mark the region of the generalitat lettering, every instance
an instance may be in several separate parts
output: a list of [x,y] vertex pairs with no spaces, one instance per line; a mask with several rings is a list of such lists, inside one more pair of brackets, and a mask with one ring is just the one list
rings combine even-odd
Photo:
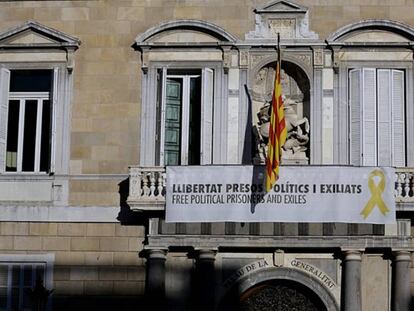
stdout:
[[322,271],[313,266],[299,260],[295,259],[291,261],[291,265],[298,268],[308,272],[312,274],[318,278],[323,283],[328,287],[331,289],[333,289],[335,285],[334,281]]

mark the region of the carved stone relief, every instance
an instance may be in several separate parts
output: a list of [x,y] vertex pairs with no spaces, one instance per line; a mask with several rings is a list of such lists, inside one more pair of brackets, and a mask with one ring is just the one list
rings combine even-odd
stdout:
[[318,49],[314,50],[314,65],[317,66],[322,66],[324,65],[323,56],[324,56],[323,51],[322,49]]
[[318,39],[318,35],[309,29],[309,18],[308,9],[290,2],[282,1],[276,1],[272,4],[255,9],[255,29],[249,32],[245,35],[246,39],[272,39],[277,37],[277,33],[280,33],[281,39]]
[[249,55],[248,51],[240,51],[240,56],[239,65],[244,67],[248,66],[249,62],[247,61],[249,60],[248,55]]
[[295,38],[295,36],[296,20],[291,18],[292,19],[270,19],[268,20],[268,24],[270,36],[275,37],[277,37],[278,32],[279,33],[281,38],[287,39],[291,39]]
[[[284,104],[285,119],[287,131],[287,139],[283,147],[282,156],[282,163],[289,164],[309,164],[309,155],[310,126],[308,117],[309,105],[308,101],[309,97],[308,90],[299,87],[298,82],[298,77],[294,77],[282,69],[281,72],[281,80]],[[272,100],[272,96],[275,70],[273,64],[269,64],[260,69],[255,77],[252,89],[252,99],[253,125],[255,140],[255,149],[254,162],[257,164],[263,164],[266,158],[268,138],[268,131],[270,119],[269,114],[269,108]]]

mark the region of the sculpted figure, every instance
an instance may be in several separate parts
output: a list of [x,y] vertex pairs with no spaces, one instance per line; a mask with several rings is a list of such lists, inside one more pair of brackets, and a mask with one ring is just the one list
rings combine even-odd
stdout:
[[295,107],[298,103],[288,98],[284,98],[284,105],[285,119],[287,131],[287,138],[285,143],[283,149],[291,154],[294,154],[300,152],[305,152],[307,149],[306,145],[308,144],[309,140],[309,134],[310,126],[307,117],[299,118],[297,113]]
[[[283,147],[283,158],[287,158],[306,159],[306,152],[309,141],[309,133],[310,129],[309,120],[305,117],[300,118],[297,113],[297,106],[299,103],[284,96],[283,95],[285,119],[287,132],[287,139]],[[258,123],[256,127],[257,143],[258,156],[261,162],[265,162],[269,132],[270,117],[269,114],[271,101],[266,101],[257,114],[258,119]]]
[[[309,134],[310,128],[309,120],[303,116],[303,95],[300,90],[296,81],[282,70],[281,75],[282,91],[287,95],[283,95],[285,120],[287,132],[287,138],[283,147],[282,158],[287,163],[293,163],[308,164],[308,159],[307,154],[310,138]],[[269,115],[273,89],[274,77],[274,70],[272,66],[267,66],[260,69],[255,78],[253,88],[253,98],[252,105],[257,112],[254,121],[253,129],[255,138],[255,153],[254,162],[257,164],[264,163],[266,158],[269,133],[270,114]]]

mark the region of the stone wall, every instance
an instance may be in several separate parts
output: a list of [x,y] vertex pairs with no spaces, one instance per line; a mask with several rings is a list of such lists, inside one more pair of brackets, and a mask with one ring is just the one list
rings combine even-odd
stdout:
[[93,296],[105,297],[112,304],[110,297],[114,299],[121,297],[138,300],[143,297],[145,276],[143,259],[139,258],[138,252],[142,249],[142,244],[144,233],[142,227],[136,226],[123,226],[119,224],[65,223],[23,223],[2,222],[0,226],[0,250],[2,255],[13,254],[54,254],[53,269],[53,277],[54,301],[58,304],[66,297],[81,296],[83,300]]

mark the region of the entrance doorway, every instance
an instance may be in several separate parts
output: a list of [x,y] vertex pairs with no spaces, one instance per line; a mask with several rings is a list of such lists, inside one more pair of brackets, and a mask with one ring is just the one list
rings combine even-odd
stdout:
[[326,311],[327,309],[319,297],[310,289],[300,283],[288,280],[274,280],[261,283],[247,290],[240,296],[239,307],[239,311],[287,311],[291,310],[300,311]]

